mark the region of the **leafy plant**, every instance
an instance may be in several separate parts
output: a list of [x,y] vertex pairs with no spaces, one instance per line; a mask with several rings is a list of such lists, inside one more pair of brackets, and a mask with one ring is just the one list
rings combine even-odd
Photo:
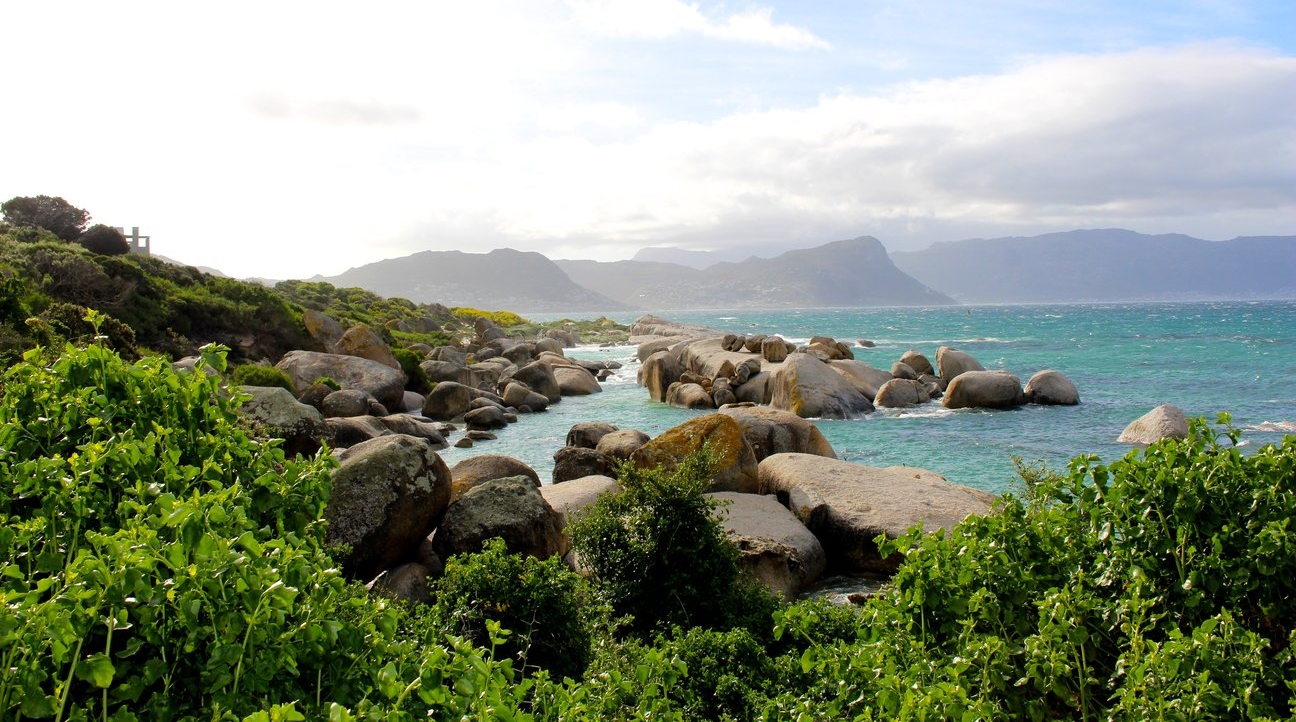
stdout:
[[516,660],[521,669],[537,668],[549,670],[554,676],[580,678],[590,659],[595,607],[587,582],[556,558],[543,559],[510,553],[501,539],[486,542],[482,552],[456,556],[447,561],[445,575],[436,583],[434,617],[454,634],[465,637],[479,646],[488,646],[490,635],[487,623],[493,621],[512,632],[510,637],[497,650]]
[[297,393],[293,381],[284,371],[272,366],[256,364],[245,364],[234,368],[233,379],[237,384],[245,386],[272,387],[284,388],[295,395]]

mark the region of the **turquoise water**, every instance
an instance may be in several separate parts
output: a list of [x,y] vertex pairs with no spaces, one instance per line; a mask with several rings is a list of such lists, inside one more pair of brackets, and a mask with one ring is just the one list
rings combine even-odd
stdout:
[[[1114,440],[1128,423],[1160,404],[1173,403],[1188,414],[1213,420],[1218,412],[1229,411],[1247,444],[1279,442],[1284,433],[1296,433],[1296,302],[1216,302],[1208,303],[1001,306],[672,312],[665,317],[740,333],[777,333],[795,342],[824,334],[845,341],[872,340],[876,348],[854,348],[856,358],[884,369],[913,347],[934,359],[937,345],[951,345],[973,354],[986,368],[1010,371],[1025,383],[1034,372],[1051,367],[1065,373],[1079,388],[1081,404],[1074,407],[1025,407],[1012,411],[946,410],[937,402],[909,410],[884,410],[855,421],[816,421],[842,459],[875,466],[908,465],[934,470],[953,482],[999,492],[1016,488],[1013,456],[1063,469],[1070,458],[1090,452],[1111,461],[1130,450]],[[531,464],[546,481],[552,473],[552,453],[562,446],[569,426],[580,421],[606,421],[654,435],[699,413],[653,403],[635,383],[634,347],[569,349],[568,356],[620,360],[627,366],[595,396],[566,398],[546,413],[528,416],[500,433],[500,440],[442,452],[448,463],[479,453],[507,454]],[[634,315],[610,316],[619,321],[631,322]]]

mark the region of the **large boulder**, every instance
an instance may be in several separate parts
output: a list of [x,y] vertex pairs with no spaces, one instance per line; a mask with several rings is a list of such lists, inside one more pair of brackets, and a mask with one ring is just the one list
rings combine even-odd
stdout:
[[471,407],[471,403],[475,395],[470,387],[454,382],[446,381],[436,384],[426,396],[423,408],[423,414],[429,418],[440,421],[449,421],[466,413]]
[[321,401],[320,412],[327,418],[361,416],[365,415],[380,416],[387,416],[387,410],[369,393],[360,389],[342,389],[330,393]]
[[687,456],[708,443],[719,463],[719,469],[710,486],[710,491],[733,491],[753,493],[759,489],[757,462],[751,446],[744,436],[742,426],[730,416],[717,413],[697,417],[671,428],[647,443],[632,454],[630,460],[638,468],[664,467],[673,469]]
[[629,459],[632,454],[652,439],[648,435],[641,431],[634,429],[627,429],[613,431],[602,436],[596,445],[595,450],[612,458],[622,460]]
[[771,455],[779,453],[808,453],[836,459],[836,454],[831,445],[815,425],[793,413],[768,407],[731,407],[722,409],[718,412],[729,416],[737,421],[758,462]]
[[637,376],[638,384],[648,389],[649,395],[652,400],[665,403],[670,386],[679,380],[684,370],[677,355],[668,350],[660,350],[647,357],[643,362]]
[[1079,396],[1077,388],[1071,380],[1059,371],[1049,369],[1037,372],[1028,381],[1024,392],[1027,403],[1043,405],[1075,405],[1079,403]]
[[763,371],[751,375],[746,381],[733,390],[738,403],[751,403],[759,405],[767,405],[771,402],[773,390],[771,384],[772,374]]
[[915,380],[896,378],[882,385],[878,390],[874,402],[877,407],[886,408],[901,408],[928,403],[931,399],[928,389],[924,383]]
[[337,352],[337,342],[342,337],[344,330],[336,320],[322,312],[312,309],[305,309],[302,315],[303,323],[309,335],[319,343],[321,347],[332,353]]
[[245,386],[241,389],[252,397],[240,409],[240,413],[272,436],[284,439],[284,452],[288,455],[313,455],[321,447],[321,441],[330,438],[329,429],[317,408],[299,402],[288,390],[278,387],[265,387]]
[[515,476],[486,481],[469,489],[449,505],[433,539],[433,549],[444,561],[457,554],[480,552],[485,541],[495,538],[502,538],[509,552],[545,558],[566,553],[567,543],[562,530],[563,517],[545,501],[532,479],[526,476]]
[[536,360],[517,369],[513,376],[513,380],[521,383],[536,392],[546,397],[550,403],[556,403],[561,400],[562,393],[551,366]]
[[937,375],[935,369],[927,357],[915,349],[909,349],[899,358],[899,362],[909,366],[914,372],[920,376],[925,374],[932,375]]
[[489,404],[485,404],[472,409],[464,414],[463,419],[468,429],[473,430],[494,430],[504,428],[509,424],[505,414],[501,407]]
[[615,478],[603,475],[591,475],[566,481],[560,484],[553,484],[540,487],[540,493],[550,506],[561,514],[564,527],[582,511],[597,501],[602,494],[615,493],[620,489]]
[[399,371],[400,366],[389,346],[374,331],[364,324],[358,324],[348,329],[337,342],[338,352],[344,354],[372,360]]
[[1188,423],[1183,411],[1175,406],[1167,404],[1157,407],[1129,424],[1118,437],[1118,443],[1149,445],[1168,438],[1179,439],[1186,438],[1189,432]]
[[688,382],[676,382],[669,387],[665,401],[668,405],[679,408],[690,409],[712,409],[716,407],[711,394],[699,384]]
[[999,409],[1014,408],[1026,403],[1020,380],[1016,376],[1004,371],[965,371],[952,378],[941,401],[944,407],[952,409],[967,408],[986,408]]
[[524,407],[533,412],[539,412],[547,409],[549,402],[548,398],[513,380],[506,385],[502,399],[505,405],[519,409]]
[[323,517],[328,521],[327,540],[330,545],[343,545],[349,549],[341,559],[344,571],[354,579],[367,581],[412,553],[431,531],[449,503],[451,484],[450,471],[426,439],[394,434],[363,442],[336,454],[341,464],[332,472],[332,492]]
[[399,408],[403,399],[406,376],[399,368],[392,368],[376,361],[354,356],[295,350],[286,354],[275,367],[288,374],[296,389],[305,389],[317,379],[324,377],[332,378],[343,388],[361,389],[370,393],[386,408]]
[[583,448],[596,448],[599,441],[602,437],[617,430],[615,425],[605,422],[580,422],[570,427],[564,445]]
[[612,475],[615,470],[615,462],[611,457],[594,449],[571,446],[563,446],[553,453],[554,465],[551,481],[556,484],[591,475]]
[[430,359],[419,363],[430,383],[437,383],[445,381],[451,381],[465,385],[474,385],[471,371],[464,365],[451,362]]
[[789,411],[804,418],[858,418],[874,411],[872,403],[825,362],[807,354],[795,353],[788,356],[782,367],[775,372],[771,380],[772,388],[771,407]]
[[531,480],[537,488],[542,484],[535,470],[520,460],[507,456],[492,454],[483,454],[462,460],[450,469],[452,485],[451,500],[457,499],[470,488],[493,479],[522,476]]
[[[366,441],[395,433],[390,427],[383,423],[383,419],[371,416],[357,416],[355,417],[337,417],[325,419],[333,446],[338,449],[343,449],[355,446]],[[444,448],[444,439],[441,445],[433,444],[437,448]]]
[[773,496],[724,492],[710,494],[720,503],[717,513],[727,535],[739,549],[743,568],[754,574],[772,592],[788,602],[793,601],[804,587],[818,578],[826,568],[826,556],[823,546],[814,534]]
[[852,360],[840,360],[828,362],[832,369],[839,374],[858,391],[872,402],[882,385],[894,378],[890,371],[877,368],[864,362]]
[[376,419],[379,423],[393,433],[407,435],[425,439],[438,451],[448,447],[441,425],[431,422],[426,419],[416,417],[406,414],[394,414]]
[[587,395],[602,392],[602,388],[593,374],[581,367],[568,365],[554,365],[552,369],[554,377],[558,385],[561,395],[567,396],[580,395]]
[[970,371],[985,371],[984,367],[970,354],[952,347],[942,346],[937,349],[936,357],[939,377],[948,383],[961,374]]
[[772,363],[782,363],[787,357],[789,352],[788,345],[780,336],[766,336],[762,339],[760,350],[762,358],[767,362]]
[[823,544],[831,567],[846,573],[889,573],[895,571],[900,559],[882,558],[874,541],[880,534],[894,539],[919,522],[927,533],[952,527],[970,514],[987,514],[996,498],[988,492],[952,484],[936,473],[915,467],[870,467],[808,454],[778,454],[762,460],[759,470],[762,489],[777,496]]

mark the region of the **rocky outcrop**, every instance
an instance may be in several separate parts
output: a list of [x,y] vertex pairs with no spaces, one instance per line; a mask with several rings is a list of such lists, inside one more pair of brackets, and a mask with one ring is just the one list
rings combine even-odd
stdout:
[[332,353],[337,353],[337,342],[342,337],[344,330],[336,320],[322,312],[312,309],[304,309],[302,316],[303,323],[309,335],[323,348]]
[[284,451],[286,455],[312,455],[318,451],[322,441],[330,438],[329,430],[320,412],[313,407],[299,402],[290,392],[283,388],[245,386],[241,389],[252,396],[240,409],[241,413],[272,436],[284,439]]
[[772,381],[771,407],[789,411],[804,418],[857,418],[872,412],[874,408],[869,400],[825,362],[807,354],[794,353],[787,358],[781,368],[773,374]]
[[1020,380],[1015,376],[1003,371],[965,371],[953,377],[941,401],[943,406],[950,409],[969,408],[982,408],[1001,409],[1014,408],[1026,403]]
[[403,372],[372,360],[346,355],[294,350],[285,355],[275,367],[288,374],[296,389],[305,389],[317,379],[323,377],[333,378],[343,389],[360,389],[368,392],[387,408],[399,408],[403,398],[406,378]]
[[687,382],[674,382],[668,389],[665,401],[670,406],[687,409],[715,409],[715,404],[711,395],[704,387],[697,383]]
[[882,408],[903,408],[923,404],[929,402],[931,398],[927,388],[924,384],[916,380],[896,378],[883,384],[878,390],[874,402],[875,406]]
[[806,454],[777,454],[760,462],[759,472],[762,490],[775,494],[820,541],[826,552],[830,567],[846,572],[894,572],[899,559],[881,557],[874,539],[880,535],[895,538],[920,522],[926,532],[952,527],[969,515],[989,513],[995,497],[987,492],[951,484],[938,474],[914,467],[875,468]]
[[985,371],[984,367],[970,354],[948,346],[940,346],[936,354],[939,377],[948,383],[961,374],[968,371]]
[[929,359],[924,355],[915,349],[909,349],[900,357],[899,362],[909,366],[912,370],[919,375],[937,375],[935,370]]
[[350,549],[341,559],[343,568],[351,578],[367,581],[411,553],[432,530],[449,502],[451,486],[449,470],[427,440],[403,435],[389,435],[370,440],[338,452],[339,466],[332,474],[332,492],[323,517],[328,521],[327,538],[329,545],[342,545]]
[[343,389],[329,393],[321,403],[320,410],[325,418],[361,416],[367,415],[378,416],[387,416],[387,410],[369,392],[359,389]]
[[530,479],[536,487],[542,485],[537,472],[524,462],[511,457],[493,454],[483,454],[462,460],[450,469],[452,487],[451,500],[457,499],[470,488],[493,479],[521,476]]
[[625,460],[630,458],[634,452],[650,441],[651,437],[641,431],[634,429],[627,429],[613,431],[602,436],[596,445],[595,450],[614,459]]
[[832,370],[839,374],[853,387],[868,400],[874,400],[879,389],[887,382],[894,378],[890,372],[872,366],[864,362],[851,360],[838,360],[828,363]]
[[790,412],[772,408],[752,406],[748,407],[733,407],[721,409],[720,413],[727,415],[737,421],[758,462],[771,455],[781,453],[806,453],[833,458],[837,456],[831,445],[818,428],[808,421]]
[[439,383],[427,394],[423,408],[423,414],[429,418],[440,421],[449,421],[465,414],[470,409],[474,395],[471,388],[455,382],[446,381]]
[[1182,410],[1175,406],[1167,404],[1157,407],[1143,416],[1130,423],[1119,436],[1118,443],[1149,445],[1165,439],[1182,439],[1187,437],[1189,429],[1187,420]]
[[399,371],[400,366],[389,346],[371,329],[367,325],[359,324],[348,329],[337,342],[337,352],[343,354],[372,360]]
[[[354,417],[338,417],[325,419],[334,448],[343,449],[355,446],[366,441],[395,433],[380,418],[369,416],[358,416]],[[444,448],[444,438],[440,445],[434,444],[434,448]]]
[[670,429],[653,439],[632,454],[630,461],[638,468],[650,468],[655,467],[674,468],[688,455],[708,444],[719,464],[719,469],[712,481],[710,491],[734,491],[753,493],[759,488],[756,457],[743,433],[743,429],[732,417],[722,414],[708,414],[685,422]]
[[600,475],[613,476],[615,469],[614,460],[609,456],[594,449],[566,446],[559,449],[553,454],[554,464],[552,478],[554,485],[587,476]]
[[538,361],[534,361],[519,368],[512,376],[512,380],[522,383],[528,388],[546,397],[550,403],[558,403],[561,399],[562,393],[552,368],[548,365]]
[[1028,381],[1024,391],[1027,403],[1043,405],[1075,405],[1079,403],[1079,396],[1077,388],[1071,380],[1059,371],[1049,369],[1040,371],[1033,375]]
[[756,577],[773,593],[787,602],[794,601],[805,586],[819,578],[827,564],[824,548],[815,535],[773,496],[724,492],[710,494],[721,505],[715,510],[728,537],[739,549],[742,567]]
[[559,484],[553,484],[540,487],[540,494],[548,502],[551,507],[562,515],[562,522],[564,527],[582,511],[597,501],[600,496],[610,493],[615,493],[620,489],[615,478],[602,475],[593,475],[572,479]]
[[553,366],[552,371],[561,395],[565,396],[586,395],[602,392],[602,388],[592,373],[582,367],[574,366]]
[[457,554],[480,552],[485,541],[497,537],[502,539],[510,553],[546,558],[566,553],[566,540],[562,531],[562,516],[546,502],[531,479],[527,475],[488,480],[469,489],[449,505],[433,539],[434,550],[444,561]]
[[570,428],[565,441],[566,446],[595,449],[601,437],[618,430],[615,425],[604,422],[582,422],[574,425]]

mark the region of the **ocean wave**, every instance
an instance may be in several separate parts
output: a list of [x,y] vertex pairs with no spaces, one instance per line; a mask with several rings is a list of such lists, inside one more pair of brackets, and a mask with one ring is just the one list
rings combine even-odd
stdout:
[[1249,425],[1242,428],[1246,431],[1265,433],[1284,433],[1282,434],[1296,433],[1296,422],[1288,421],[1279,421],[1277,422],[1265,421],[1258,424]]

